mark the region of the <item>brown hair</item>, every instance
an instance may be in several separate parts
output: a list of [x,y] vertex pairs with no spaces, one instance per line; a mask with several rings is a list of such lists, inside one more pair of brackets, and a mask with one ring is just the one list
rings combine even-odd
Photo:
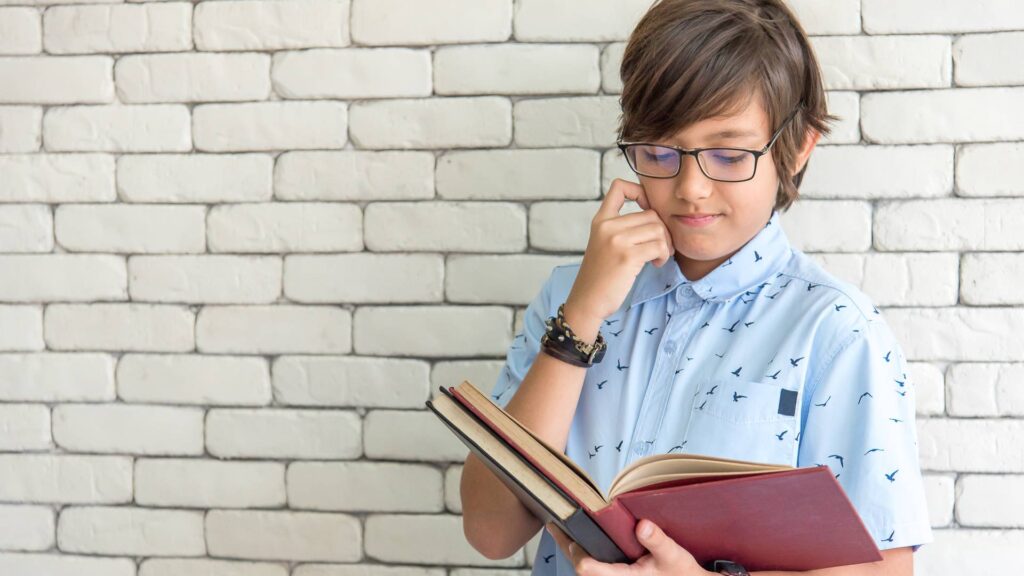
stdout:
[[702,119],[738,113],[758,93],[769,120],[770,134],[801,102],[804,107],[780,135],[770,151],[781,181],[774,208],[785,211],[798,196],[798,188],[809,161],[794,175],[795,161],[810,128],[826,136],[831,130],[827,124],[840,118],[827,113],[821,70],[801,24],[782,0],[658,0],[639,21],[626,44],[620,70],[623,87],[620,102],[622,109],[618,131],[621,141],[652,141],[666,138]]

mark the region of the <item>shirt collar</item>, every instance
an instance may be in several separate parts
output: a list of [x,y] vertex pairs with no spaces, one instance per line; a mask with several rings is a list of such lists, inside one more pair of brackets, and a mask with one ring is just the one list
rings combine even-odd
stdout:
[[673,291],[678,287],[688,285],[699,298],[711,302],[724,302],[747,292],[755,293],[779,271],[791,255],[791,246],[780,224],[778,211],[774,211],[764,227],[735,254],[702,278],[692,282],[687,280],[673,259],[660,268],[654,266],[650,261],[646,263],[639,274],[629,301],[629,308]]

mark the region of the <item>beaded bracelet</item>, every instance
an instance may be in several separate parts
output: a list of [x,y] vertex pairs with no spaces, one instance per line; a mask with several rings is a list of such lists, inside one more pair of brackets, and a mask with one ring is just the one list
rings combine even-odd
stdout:
[[603,359],[607,344],[599,330],[595,343],[591,344],[582,341],[572,330],[564,318],[564,303],[558,307],[557,316],[549,317],[545,323],[547,330],[541,339],[541,348],[549,355],[575,366],[588,367],[599,362]]

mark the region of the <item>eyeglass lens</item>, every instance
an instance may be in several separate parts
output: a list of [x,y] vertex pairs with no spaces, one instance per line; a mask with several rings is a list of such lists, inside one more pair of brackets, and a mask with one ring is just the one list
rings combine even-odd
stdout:
[[[730,181],[742,181],[753,177],[755,165],[755,155],[744,151],[724,148],[704,150],[698,153],[698,162],[707,176],[714,179]],[[682,155],[674,149],[655,145],[632,145],[627,147],[626,154],[632,168],[642,175],[654,177],[672,177],[678,172]]]

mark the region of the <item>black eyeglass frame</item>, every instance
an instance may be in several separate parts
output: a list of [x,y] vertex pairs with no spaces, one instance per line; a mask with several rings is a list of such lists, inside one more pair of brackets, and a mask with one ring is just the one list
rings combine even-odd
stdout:
[[[629,142],[617,141],[616,145],[621,151],[631,169],[638,175],[650,178],[661,179],[675,178],[681,170],[683,162],[683,156],[690,155],[694,157],[700,170],[705,177],[715,181],[732,183],[749,181],[755,177],[759,158],[767,153],[789,123],[804,106],[801,102],[774,133],[769,142],[760,150],[730,147],[713,147],[688,149],[674,146],[644,142]],[[754,155],[754,168],[750,177],[743,180],[725,180],[714,178],[708,175],[697,154],[707,150],[730,150],[747,152]],[[633,145],[655,146],[674,150],[678,155],[678,163],[676,172],[670,176],[651,176],[638,172],[629,159],[626,148]]]

